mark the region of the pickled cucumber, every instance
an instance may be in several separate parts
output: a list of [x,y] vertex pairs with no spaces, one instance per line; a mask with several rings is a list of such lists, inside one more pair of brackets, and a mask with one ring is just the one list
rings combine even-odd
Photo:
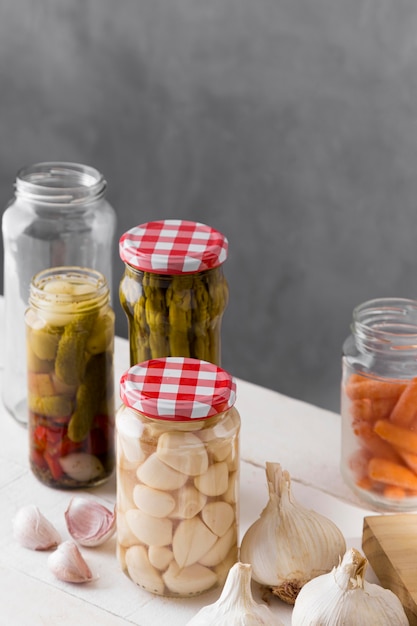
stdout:
[[63,382],[69,385],[77,385],[82,379],[84,374],[86,363],[86,345],[97,314],[87,314],[83,315],[77,315],[74,320],[64,326],[64,331],[58,345],[57,353],[55,363],[55,372],[57,377]]

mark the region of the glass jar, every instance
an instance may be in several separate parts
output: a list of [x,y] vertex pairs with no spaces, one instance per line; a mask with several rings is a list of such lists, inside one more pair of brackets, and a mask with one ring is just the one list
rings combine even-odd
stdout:
[[47,486],[65,489],[91,487],[102,483],[112,474],[115,463],[114,424],[114,385],[113,356],[115,315],[109,304],[109,288],[103,275],[93,269],[74,267],[45,269],[33,278],[30,289],[29,307],[26,312],[27,375],[28,423],[30,465],[35,476]]
[[161,220],[140,225],[126,232],[120,239],[120,255],[125,264],[125,272],[120,284],[120,302],[127,316],[131,365],[155,358],[171,356],[184,356],[221,364],[221,320],[228,301],[228,286],[221,267],[227,257],[228,241],[222,234],[204,224],[180,220]]
[[29,290],[32,277],[41,270],[53,267],[77,265],[96,269],[106,277],[111,293],[112,285],[112,256],[116,221],[115,212],[105,198],[106,182],[101,173],[91,167],[73,163],[48,162],[33,165],[19,171],[15,182],[15,196],[3,214],[2,227],[4,250],[4,285],[5,307],[4,341],[5,359],[3,398],[5,406],[16,419],[23,424],[27,423],[24,314],[28,304]]
[[239,473],[239,441],[240,417],[234,406],[236,385],[234,379],[225,371],[210,363],[189,358],[169,357],[148,361],[132,367],[122,376],[120,386],[122,402],[116,417],[117,447],[117,554],[122,569],[138,586],[158,595],[183,597],[194,596],[224,583],[230,568],[237,560]]
[[346,482],[362,501],[374,508],[390,511],[404,511],[417,509],[417,301],[399,298],[382,298],[365,302],[354,309],[351,335],[346,339],[343,349],[343,364],[341,394],[342,442],[341,472]]

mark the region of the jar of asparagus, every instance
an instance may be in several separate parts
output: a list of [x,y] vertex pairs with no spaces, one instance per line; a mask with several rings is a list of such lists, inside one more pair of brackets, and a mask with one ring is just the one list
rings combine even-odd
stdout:
[[62,267],[44,270],[35,275],[30,286],[29,307],[25,313],[27,350],[28,408],[28,425],[30,464],[34,475],[47,486],[66,489],[95,486],[106,480],[113,471],[115,463],[114,424],[114,382],[113,375],[114,313],[109,304],[109,289],[105,278],[99,271],[78,267]]
[[226,371],[210,363],[191,358],[168,357],[148,361],[131,367],[121,378],[120,388],[122,403],[116,415],[117,447],[117,554],[122,570],[138,585],[153,594],[182,597],[194,596],[224,583],[230,568],[237,560],[239,469],[239,440],[240,418],[235,406],[236,382]]
[[403,298],[381,298],[365,302],[354,309],[350,335],[343,345],[343,369],[341,393],[342,439],[341,471],[346,482],[362,501],[376,509],[391,511],[411,511],[417,508],[417,301]]
[[120,302],[127,316],[130,348],[130,364],[133,365],[150,359],[171,356],[183,356],[204,360],[221,365],[221,320],[228,301],[228,286],[221,267],[227,257],[228,241],[221,233],[204,224],[181,220],[162,220],[143,224],[126,232],[120,239],[120,256],[125,264],[125,271],[120,284]]

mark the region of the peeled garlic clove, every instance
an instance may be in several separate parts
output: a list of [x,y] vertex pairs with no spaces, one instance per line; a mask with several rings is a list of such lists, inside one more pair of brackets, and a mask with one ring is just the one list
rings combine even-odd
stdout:
[[91,499],[79,496],[75,496],[71,500],[67,509],[64,514],[68,530],[72,538],[81,545],[91,547],[99,546],[108,540],[116,532],[116,516],[115,511],[111,511],[101,504]]
[[94,577],[89,567],[80,552],[76,544],[70,541],[66,541],[58,546],[57,550],[50,555],[48,559],[48,565],[53,574],[61,581],[73,583],[83,583],[92,581]]
[[254,580],[268,588],[283,601],[293,605],[301,587],[312,578],[330,571],[339,561],[346,549],[344,537],[336,525],[329,519],[300,505],[293,497],[289,473],[282,470],[278,463],[266,463],[266,470],[269,494],[269,500],[259,519],[250,526],[242,540],[240,550],[240,561],[252,564],[252,576]]
[[217,575],[211,570],[198,563],[195,563],[187,567],[182,568],[173,560],[166,571],[162,576],[165,584],[172,593],[183,595],[193,595],[207,590],[214,586],[217,582]]
[[194,485],[199,491],[208,496],[218,496],[224,493],[228,487],[228,466],[226,462],[219,462],[211,465],[204,474],[194,477]]
[[226,502],[220,501],[211,501],[202,509],[201,516],[203,521],[213,533],[220,537],[224,535],[230,527],[235,518],[234,508]]
[[191,519],[181,521],[176,529],[173,537],[172,546],[175,559],[178,565],[182,568],[190,565],[198,561],[215,543],[217,538],[197,516]]
[[174,469],[180,472],[191,476],[195,476],[204,473],[208,467],[208,457],[206,449],[202,441],[195,434],[184,432],[165,432],[159,436],[156,453],[159,459]]
[[133,499],[137,508],[149,515],[162,518],[168,516],[173,510],[175,506],[175,499],[170,493],[158,490],[148,487],[145,485],[136,485],[133,490]]
[[139,540],[141,542],[147,545],[164,546],[171,544],[172,540],[172,521],[166,518],[157,518],[144,513],[138,509],[131,509],[126,512],[126,520],[130,529]]
[[149,546],[148,553],[148,557],[150,562],[156,569],[164,571],[168,566],[174,557],[172,551],[168,547],[162,546]]
[[137,545],[127,549],[125,556],[125,561],[128,573],[132,580],[137,584],[151,593],[162,594],[164,590],[164,583],[158,571],[150,562],[147,554],[146,547]]
[[[227,556],[233,545],[237,546],[236,539],[237,534],[235,526],[231,526],[227,532],[221,537],[215,543],[199,560],[200,564],[210,567],[218,566]],[[236,548],[236,554],[237,552],[237,547]]]
[[146,485],[153,488],[168,491],[176,490],[183,486],[187,480],[188,476],[170,467],[160,460],[155,452],[147,458],[137,471],[137,476],[140,481]]
[[174,518],[189,519],[193,517],[199,513],[206,503],[207,497],[199,491],[193,486],[184,486],[178,493],[176,496],[176,504],[174,509],[171,513],[170,516]]
[[346,552],[341,561],[331,572],[317,577],[305,584],[296,598],[292,614],[292,626],[320,626],[327,624],[334,626],[357,626],[357,624],[374,624],[380,626],[407,626],[409,622],[399,598],[392,592],[379,585],[367,582],[364,577],[367,561],[357,550],[352,548]]
[[283,626],[282,622],[277,619],[266,605],[256,603],[253,598],[251,590],[251,565],[238,562],[230,569],[220,597],[215,603],[205,606],[188,622],[186,626],[269,626]]
[[81,482],[89,482],[104,473],[104,468],[100,460],[96,456],[83,452],[78,452],[76,453],[72,453],[59,459],[60,464],[64,472],[74,480]]
[[42,551],[54,548],[61,542],[61,538],[58,532],[55,528],[40,511],[35,505],[28,505],[19,509],[13,521],[13,533],[16,540],[23,546],[29,549]]

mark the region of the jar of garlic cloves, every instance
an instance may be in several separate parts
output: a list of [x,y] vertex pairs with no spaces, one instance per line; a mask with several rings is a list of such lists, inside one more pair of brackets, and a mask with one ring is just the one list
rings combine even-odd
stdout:
[[40,481],[49,486],[64,489],[70,489],[95,486],[107,480],[113,471],[115,462],[114,425],[114,385],[113,358],[115,314],[109,304],[109,288],[106,280],[100,272],[88,268],[74,267],[62,267],[44,270],[35,275],[30,286],[29,307],[25,313],[27,354],[27,388],[29,451],[32,472]]
[[116,415],[117,449],[117,553],[122,570],[138,585],[153,594],[176,597],[185,597],[197,595],[224,583],[230,568],[237,560],[239,469],[239,440],[240,418],[235,406],[236,382],[226,371],[208,362],[185,357],[168,357],[148,361],[131,367],[121,378],[120,388],[122,403]]
[[119,287],[120,302],[128,321],[130,356],[131,365],[151,359],[172,356],[182,356],[200,359],[221,365],[221,323],[223,314],[228,302],[228,286],[221,267],[227,258],[228,244],[226,237],[216,230],[202,223],[176,219],[149,222],[131,229],[122,235],[119,246],[120,256],[125,265],[125,271]]
[[342,432],[342,448],[341,471],[345,481],[362,501],[376,509],[391,511],[417,511],[417,301],[403,298],[381,298],[365,302],[354,308],[350,334],[343,347],[341,398]]

